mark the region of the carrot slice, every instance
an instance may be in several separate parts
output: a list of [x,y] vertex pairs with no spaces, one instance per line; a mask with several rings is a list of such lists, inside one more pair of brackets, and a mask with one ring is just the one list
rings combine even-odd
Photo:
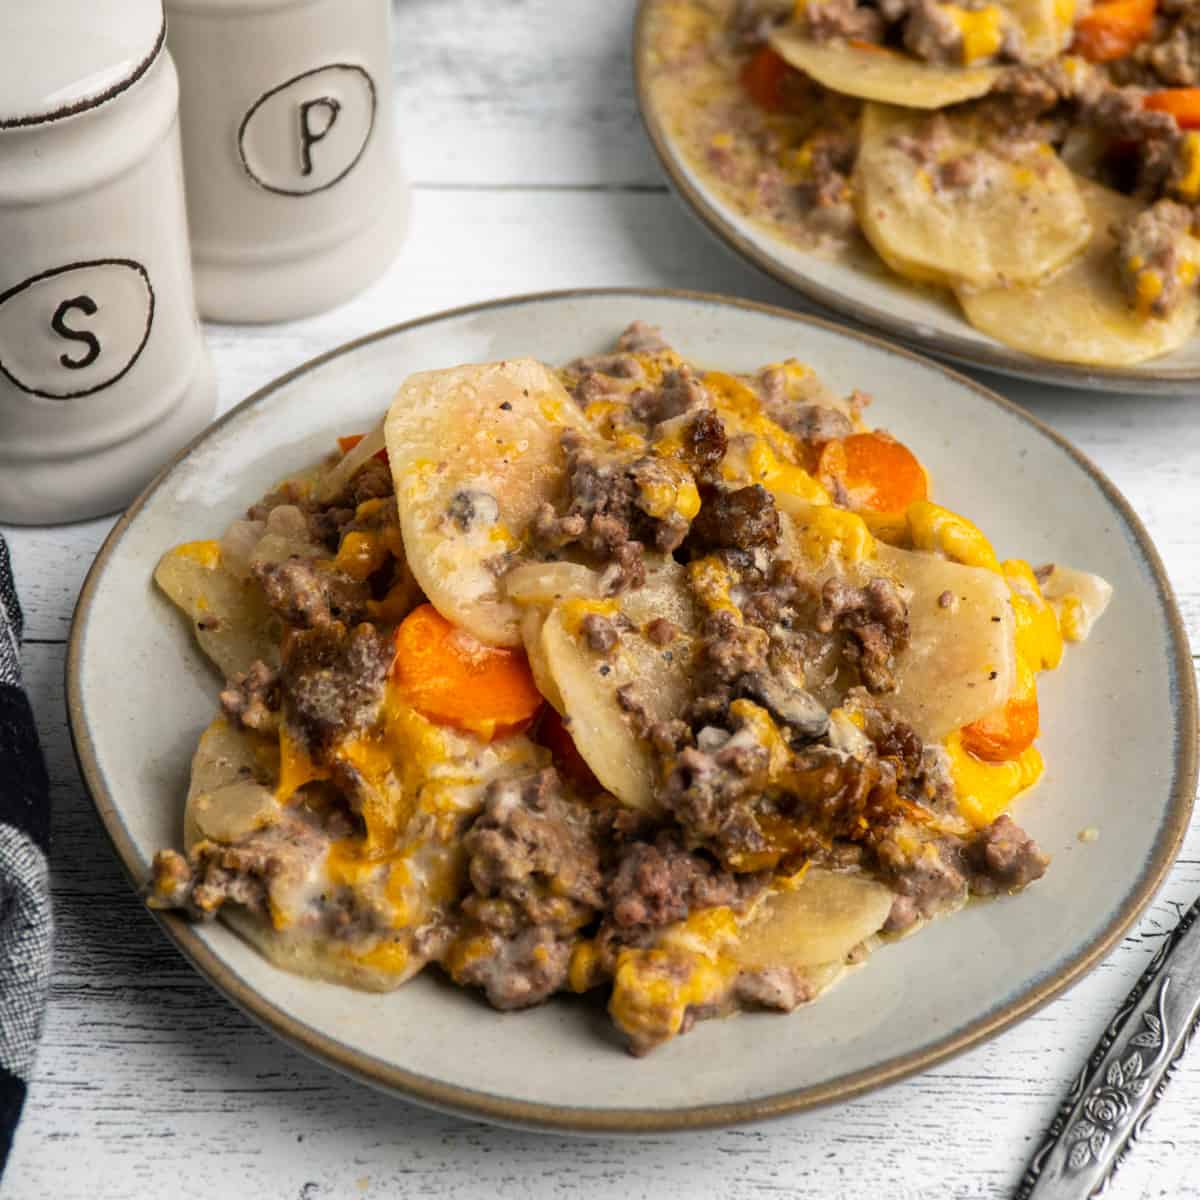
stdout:
[[[357,434],[337,437],[338,445],[344,455],[348,453],[362,441],[365,435]],[[384,463],[389,463],[387,449],[382,449],[375,454],[373,458]]]
[[847,493],[853,509],[881,513],[903,513],[913,501],[927,499],[927,480],[921,464],[906,446],[883,432],[852,434],[841,440],[824,444],[818,460],[817,473],[821,481],[839,482]]
[[554,708],[547,706],[539,722],[535,741],[550,751],[554,765],[561,775],[583,792],[590,793],[604,790],[580,753],[563,719]]
[[1168,113],[1174,117],[1181,129],[1200,129],[1200,87],[1167,89],[1155,92],[1146,96],[1143,104],[1146,109]]
[[1156,0],[1104,0],[1077,22],[1072,50],[1091,62],[1097,63],[1113,61],[1125,57],[1151,33],[1155,12]]
[[526,727],[543,703],[523,651],[488,646],[449,622],[430,604],[421,605],[406,617],[395,633],[397,655],[392,674],[405,700],[432,722],[460,727],[488,739],[510,735]]
[[962,732],[962,746],[973,756],[988,762],[1005,762],[1015,759],[1034,742],[1039,730],[1039,711],[1035,677],[1032,669],[1019,660],[1016,687],[1013,694],[1003,708],[964,728]]
[[743,88],[757,106],[769,112],[776,112],[787,108],[792,100],[796,84],[801,74],[769,46],[763,46],[747,61],[740,74],[740,81]]

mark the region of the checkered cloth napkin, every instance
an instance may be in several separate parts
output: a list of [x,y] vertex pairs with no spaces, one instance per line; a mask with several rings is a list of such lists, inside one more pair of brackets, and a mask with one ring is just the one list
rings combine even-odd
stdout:
[[49,832],[48,780],[29,703],[22,686],[19,659],[22,616],[15,592],[7,546],[0,535],[0,1173],[4,1166],[23,1104],[41,1026],[49,974],[52,932],[47,851]]

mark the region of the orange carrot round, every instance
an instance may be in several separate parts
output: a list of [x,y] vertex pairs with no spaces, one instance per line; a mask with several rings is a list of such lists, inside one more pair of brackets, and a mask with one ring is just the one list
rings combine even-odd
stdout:
[[820,453],[818,476],[838,481],[848,494],[852,509],[880,513],[903,513],[912,502],[927,498],[927,479],[920,463],[905,445],[884,433],[877,431],[851,435],[837,442],[827,443]]
[[431,604],[423,604],[407,616],[395,633],[397,654],[393,670],[394,678],[406,700],[420,713],[435,723],[453,725],[489,738],[517,733],[529,723],[543,703],[523,651],[488,646],[447,621]]
[[1145,97],[1143,105],[1146,109],[1168,113],[1174,117],[1179,127],[1183,129],[1200,129],[1200,87],[1166,89],[1152,93]]
[[795,82],[799,79],[799,73],[769,46],[763,46],[747,61],[740,74],[741,85],[751,99],[758,107],[771,112],[779,111],[788,107]]
[[1039,730],[1039,711],[1035,677],[1032,670],[1020,662],[1016,689],[1003,708],[965,727],[962,732],[962,745],[973,756],[988,762],[1003,762],[1015,759],[1034,742]]
[[1072,49],[1076,53],[1093,63],[1114,61],[1125,57],[1151,33],[1157,0],[1102,0],[1077,22]]

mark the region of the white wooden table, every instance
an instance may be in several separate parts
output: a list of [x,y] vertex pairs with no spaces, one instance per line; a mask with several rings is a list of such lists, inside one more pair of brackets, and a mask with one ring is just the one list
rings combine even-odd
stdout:
[[[120,872],[77,774],[65,726],[62,680],[65,638],[81,580],[111,521],[54,529],[8,531],[27,617],[26,671],[53,780],[57,960],[50,1006],[36,1077],[5,1183],[12,1200],[195,1196],[290,1200],[399,1196],[462,1197],[803,1197],[903,1200],[1007,1196],[1087,1050],[1180,911],[1200,889],[1200,834],[1192,835],[1161,896],[1115,954],[1068,995],[993,1042],[917,1078],[843,1106],[755,1128],[635,1141],[578,1140],[511,1132],[426,1112],[348,1081],[275,1041],[203,983],[157,930]],[[285,369],[352,336],[414,315],[508,293],[586,285],[668,285],[699,288],[794,304],[794,298],[714,245],[666,190],[635,116],[627,51],[634,0],[396,0],[398,104],[415,204],[407,248],[383,281],[355,301],[323,317],[283,327],[207,329],[226,408]],[[1111,476],[1145,520],[1166,561],[1194,641],[1200,646],[1200,408],[1196,401],[1084,395],[990,380],[1071,438]],[[1111,1193],[1119,1198],[1200,1196],[1200,1052],[1193,1050]]]

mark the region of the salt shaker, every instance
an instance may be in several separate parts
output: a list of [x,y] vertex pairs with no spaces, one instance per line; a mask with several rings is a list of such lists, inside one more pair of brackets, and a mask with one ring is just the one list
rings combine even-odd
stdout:
[[196,315],[188,247],[177,116],[178,82],[165,42],[162,0],[41,0],[4,6],[0,16],[0,522],[51,523],[98,515],[121,507],[175,451],[207,424],[215,407],[215,383]]
[[184,157],[199,308],[207,319],[244,322],[281,320],[312,314],[346,299],[382,274],[397,252],[406,227],[407,198],[395,142],[390,34],[391,0],[167,0],[170,48],[180,70]]

